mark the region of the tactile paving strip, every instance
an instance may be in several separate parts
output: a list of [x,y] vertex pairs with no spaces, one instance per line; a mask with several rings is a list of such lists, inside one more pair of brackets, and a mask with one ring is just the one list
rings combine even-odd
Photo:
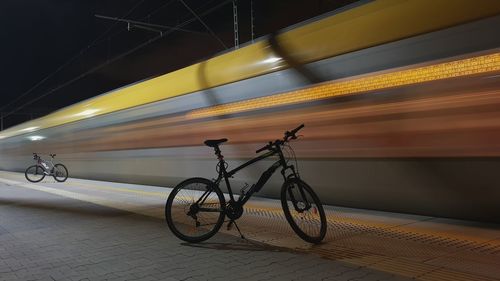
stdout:
[[[450,280],[464,281],[480,280],[487,281],[500,280],[500,230],[491,230],[496,238],[490,239],[485,238],[481,239],[472,235],[467,235],[446,228],[438,230],[421,225],[436,219],[427,217],[391,222],[391,219],[374,220],[346,212],[341,208],[327,211],[328,221],[328,232],[324,244],[316,246],[304,243],[291,231],[279,206],[271,207],[245,207],[245,215],[238,221],[244,234],[250,239],[281,247],[290,247],[298,250],[317,254],[325,258],[339,260],[361,266],[367,267],[421,280]],[[233,230],[224,232],[235,234]]]

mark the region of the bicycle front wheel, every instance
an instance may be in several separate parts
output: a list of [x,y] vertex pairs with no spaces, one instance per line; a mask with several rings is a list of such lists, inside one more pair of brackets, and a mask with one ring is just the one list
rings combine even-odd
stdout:
[[25,176],[28,181],[33,182],[39,182],[44,179],[45,175],[45,169],[42,167],[38,165],[32,165],[25,170]]
[[62,164],[56,164],[54,167],[54,171],[53,176],[55,180],[59,182],[63,182],[67,180],[68,176],[68,171],[66,167]]
[[303,181],[297,178],[291,178],[286,180],[282,187],[281,194],[281,201],[283,210],[286,218],[295,233],[304,240],[311,243],[320,243],[325,237],[327,229],[327,225],[326,216],[322,205],[319,199],[310,186]]
[[182,240],[193,243],[200,242],[210,238],[218,231],[224,222],[225,212],[225,200],[223,195],[219,188],[210,180],[202,178],[192,178],[182,182],[175,187],[170,194],[167,200],[165,210],[165,218],[170,229],[176,236]]

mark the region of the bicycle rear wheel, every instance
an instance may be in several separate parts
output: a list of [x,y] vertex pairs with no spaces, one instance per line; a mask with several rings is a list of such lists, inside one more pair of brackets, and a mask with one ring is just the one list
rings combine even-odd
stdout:
[[45,169],[42,167],[38,165],[31,165],[33,166],[29,166],[25,171],[25,176],[28,181],[33,182],[39,182],[44,179],[45,175]]
[[282,186],[281,195],[281,201],[283,210],[286,218],[295,233],[304,240],[311,243],[320,243],[325,237],[327,229],[327,225],[326,216],[322,205],[319,199],[310,186],[303,181],[297,178],[288,178]]
[[67,180],[68,176],[68,171],[66,167],[62,164],[56,164],[54,167],[54,171],[53,176],[55,180],[59,182],[63,182]]
[[225,200],[223,195],[219,188],[210,180],[202,178],[192,178],[182,182],[175,187],[170,194],[167,200],[165,210],[165,217],[169,228],[177,237],[185,241],[194,243],[203,241],[213,236],[220,228],[224,222],[225,212]]

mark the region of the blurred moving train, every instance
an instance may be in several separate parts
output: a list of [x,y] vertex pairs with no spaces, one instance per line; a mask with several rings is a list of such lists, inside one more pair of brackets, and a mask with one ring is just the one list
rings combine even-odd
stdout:
[[[54,153],[68,166],[72,177],[167,186],[173,186],[185,178],[195,176],[214,178],[216,161],[210,148],[203,146],[204,139],[227,137],[230,141],[221,148],[231,167],[249,158],[266,142],[281,137],[284,131],[305,122],[304,137],[294,144],[302,177],[315,189],[325,204],[413,213],[417,214],[500,222],[500,35],[500,1],[490,0],[471,1],[467,0],[380,0],[361,2],[287,29],[251,44],[168,74],[118,89],[0,132],[0,170],[23,171],[31,160],[31,152]],[[253,183],[269,163],[259,163],[234,180],[243,186],[244,182]],[[281,180],[276,174],[259,195],[277,197]]]

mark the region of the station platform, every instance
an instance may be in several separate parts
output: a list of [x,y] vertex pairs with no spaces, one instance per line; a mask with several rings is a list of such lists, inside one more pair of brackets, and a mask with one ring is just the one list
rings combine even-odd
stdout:
[[328,230],[324,243],[317,245],[305,244],[291,229],[284,218],[279,200],[257,198],[250,200],[238,225],[247,239],[241,239],[236,229],[227,230],[224,226],[217,235],[205,242],[197,244],[184,243],[171,234],[164,221],[164,204],[171,188],[75,179],[59,184],[49,177],[39,183],[29,183],[22,173],[0,172],[0,280],[412,280],[500,280],[500,225],[421,216],[327,206]]

